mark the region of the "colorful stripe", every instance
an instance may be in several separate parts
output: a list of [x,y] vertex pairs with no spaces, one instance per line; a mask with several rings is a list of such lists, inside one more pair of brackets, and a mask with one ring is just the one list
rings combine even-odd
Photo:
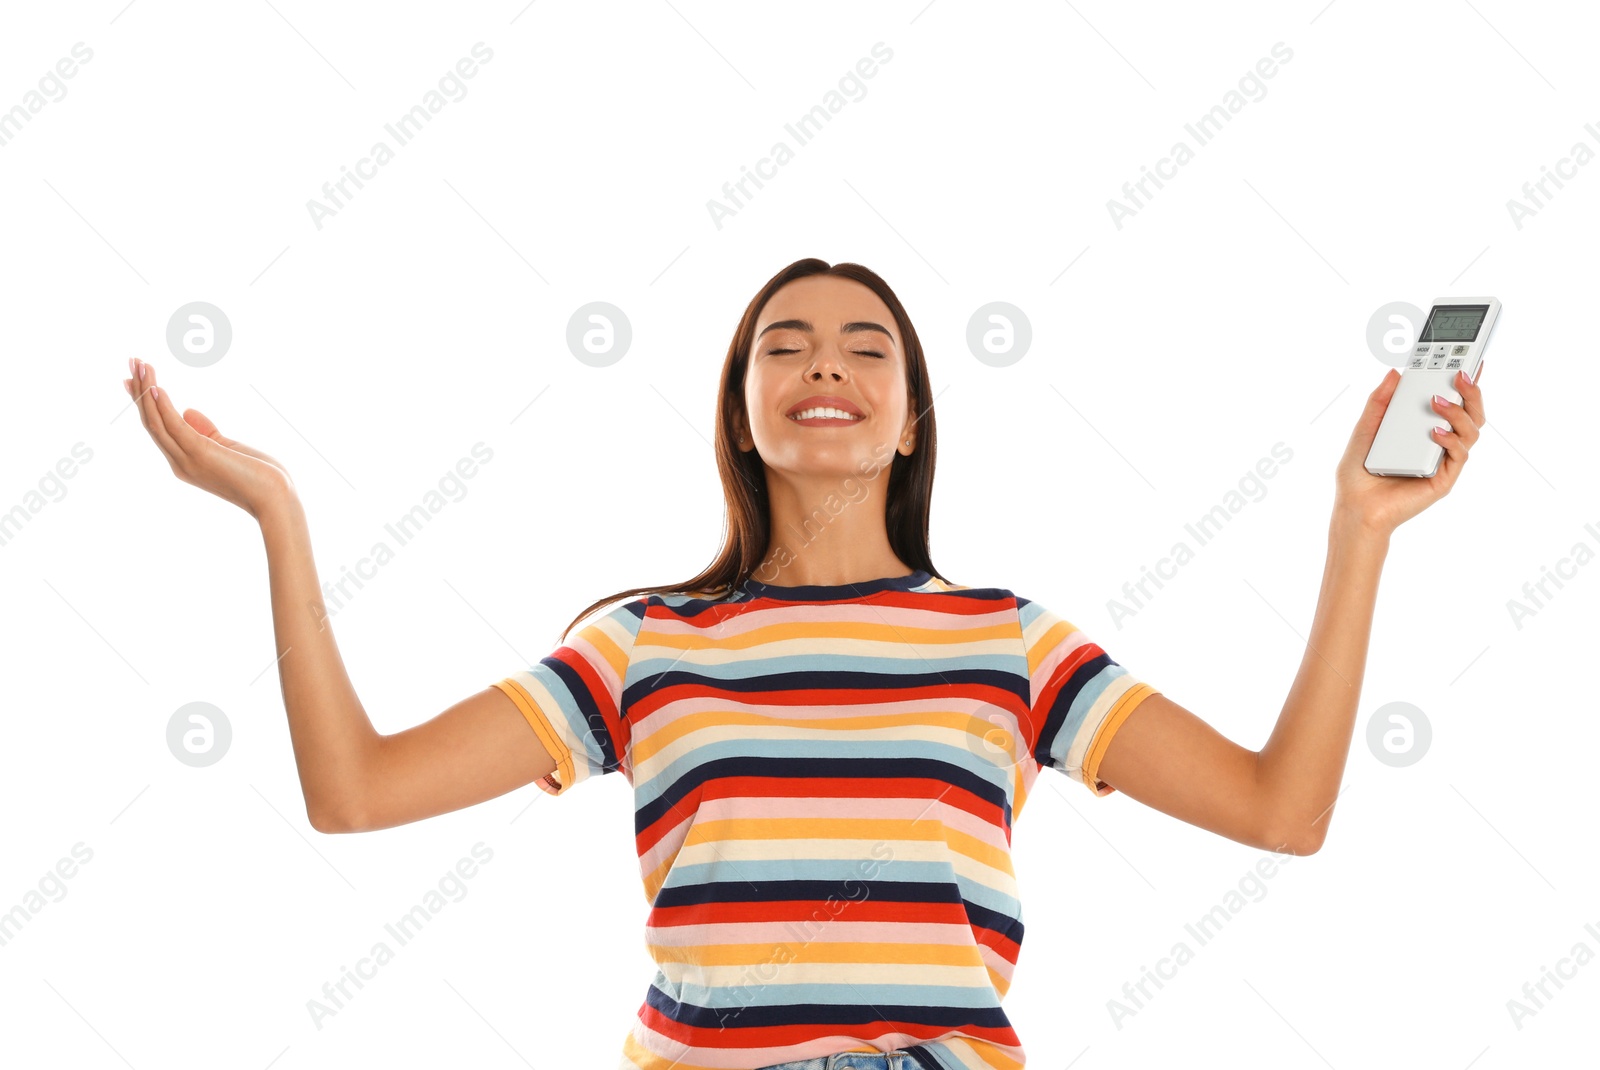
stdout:
[[623,1047],[622,1070],[746,1070],[836,1053],[907,1050],[928,1070],[1019,1070],[1025,1053],[1000,1005],[1012,979],[1025,926],[1010,854],[1011,831],[1041,768],[1053,768],[1104,796],[1115,790],[1096,776],[1112,735],[1154,688],[1134,678],[1074,624],[1005,589],[956,586],[920,571],[857,585],[780,587],[752,582],[727,599],[655,594],[624,603],[579,630],[549,657],[498,682],[558,764],[537,786],[555,796],[596,775],[620,770],[634,791],[636,846],[650,908],[645,939],[658,969]]

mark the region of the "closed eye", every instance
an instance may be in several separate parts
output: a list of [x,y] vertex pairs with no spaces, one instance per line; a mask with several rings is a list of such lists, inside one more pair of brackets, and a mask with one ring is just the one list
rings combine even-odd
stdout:
[[[885,354],[875,351],[853,351],[856,355],[871,356],[883,359]],[[799,352],[795,349],[780,349],[769,350],[768,355]]]

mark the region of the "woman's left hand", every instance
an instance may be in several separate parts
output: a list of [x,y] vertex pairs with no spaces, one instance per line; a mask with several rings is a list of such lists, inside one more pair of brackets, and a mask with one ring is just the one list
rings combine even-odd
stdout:
[[[1459,371],[1454,386],[1463,399],[1459,405],[1435,396],[1431,409],[1451,426],[1434,432],[1434,439],[1446,450],[1434,475],[1427,478],[1376,476],[1367,472],[1363,464],[1400,378],[1400,371],[1391,369],[1370,396],[1337,469],[1335,514],[1384,536],[1443,496],[1453,487],[1486,420],[1480,385]],[[1478,368],[1478,380],[1482,378],[1484,362]]]

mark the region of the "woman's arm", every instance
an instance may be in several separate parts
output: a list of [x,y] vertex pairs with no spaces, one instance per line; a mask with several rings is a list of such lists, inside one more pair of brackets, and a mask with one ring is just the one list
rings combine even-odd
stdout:
[[1389,545],[1389,534],[1364,528],[1359,519],[1336,516],[1330,526],[1323,577],[1313,623],[1298,672],[1273,731],[1259,753],[1256,781],[1278,823],[1276,832],[1294,853],[1313,853],[1323,844],[1345,769],[1358,710],[1380,575]]
[[347,827],[349,816],[360,806],[364,768],[378,736],[351,684],[325,616],[305,514],[296,494],[285,492],[263,507],[259,517],[266,550],[279,679],[308,818],[318,831],[334,831]]
[[1266,744],[1257,753],[1232,742],[1188,710],[1159,694],[1147,697],[1115,732],[1097,771],[1099,779],[1138,800],[1188,822],[1250,845],[1302,854],[1314,853],[1323,844],[1348,757],[1360,696],[1380,575],[1393,529],[1450,491],[1485,419],[1481,389],[1464,375],[1457,376],[1463,404],[1435,402],[1434,409],[1452,428],[1436,437],[1447,451],[1435,475],[1427,479],[1371,476],[1363,461],[1400,376],[1392,369],[1370,396],[1337,470],[1337,489],[1318,604],[1298,674]]
[[1324,575],[1311,633],[1296,679],[1266,745],[1257,753],[1232,742],[1185,708],[1160,694],[1146,698],[1115,733],[1098,769],[1098,778],[1137,800],[1180,819],[1251,846],[1300,854],[1314,853],[1323,842],[1348,756],[1362,683],[1379,578],[1389,538],[1335,522],[1330,528]]
[[313,827],[322,832],[352,832],[386,828],[466,807],[504,794],[551,772],[557,765],[511,699],[492,686],[456,704],[425,723],[386,737],[377,733],[351,683],[326,618],[305,515],[292,491],[262,510],[261,523],[267,554],[279,677],[308,818]]
[[318,831],[333,832],[382,828],[454,810],[498,796],[550,773],[557,764],[510,699],[493,686],[462,701],[425,723],[387,737],[377,734],[346,673],[323,605],[305,513],[284,466],[268,455],[222,435],[210,420],[193,408],[179,414],[147,363],[129,362],[134,377],[123,382],[139,409],[142,422],[177,477],[240,506],[259,522],[266,549],[279,676],[308,819]]

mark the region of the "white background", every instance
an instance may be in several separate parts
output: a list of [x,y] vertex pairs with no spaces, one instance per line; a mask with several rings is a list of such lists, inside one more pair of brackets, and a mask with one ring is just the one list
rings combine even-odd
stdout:
[[[1106,1008],[1253,868],[1259,852],[1046,772],[1018,824],[1014,845],[1028,931],[1006,1007],[1036,1067],[1526,1067],[1590,1062],[1600,964],[1589,963],[1518,1029],[1506,1003],[1581,942],[1600,954],[1600,876],[1592,852],[1597,566],[1586,564],[1518,628],[1507,604],[1581,542],[1600,548],[1587,385],[1599,166],[1585,166],[1518,228],[1506,207],[1600,122],[1591,23],[1583,6],[1483,0],[1410,4],[819,3],[761,7],[690,0],[321,6],[118,1],[9,10],[0,43],[0,108],[11,108],[80,40],[94,56],[0,151],[7,394],[0,505],[30,514],[0,553],[6,683],[0,911],[19,906],[80,840],[94,855],[0,951],[0,1062],[98,1067],[612,1067],[651,977],[627,783],[609,776],[555,800],[531,786],[471,809],[380,833],[327,837],[308,827],[277,682],[262,539],[247,513],[175,480],[121,391],[129,355],[152,360],[172,398],[288,464],[307,506],[321,578],[335,580],[481,440],[494,459],[336,615],[336,638],[363,705],[380,731],[405,729],[548,652],[577,610],[613,590],[687,579],[716,552],[723,508],[710,443],[717,375],[740,311],[765,279],[798,257],[860,261],[885,275],[909,309],[929,355],[941,435],[932,532],[935,565],[952,583],[1005,586],[1073,618],[1132,671],[1250,748],[1264,743],[1298,669],[1321,575],[1335,464],[1383,365],[1366,346],[1367,320],[1384,303],[1493,293],[1506,307],[1483,377],[1489,422],[1455,491],[1396,532],[1382,580],[1355,742],[1325,849],[1288,867],[1121,1029]],[[317,1028],[306,1006],[482,840],[494,858],[344,1009]],[[319,231],[306,208],[481,40],[495,53],[451,103]],[[1294,52],[1265,89],[1119,230],[1105,207],[1279,43]],[[1294,457],[1199,555],[1119,629],[1107,606],[1282,441]],[[894,55],[820,134],[719,229],[706,208],[881,41]],[[1380,764],[1364,741],[1370,715],[1393,700],[1416,704],[1434,727],[1431,751],[1406,769]],[[607,369],[580,364],[565,346],[568,316],[596,299],[625,310],[633,347]],[[966,348],[967,318],[996,299],[1025,310],[1034,344],[1016,365],[990,368]],[[167,751],[167,720],[191,700],[223,708],[234,737],[222,762],[191,769]],[[167,318],[198,299],[227,313],[234,342],[218,364],[189,368],[166,349]],[[79,441],[93,457],[39,500],[28,497]]]

